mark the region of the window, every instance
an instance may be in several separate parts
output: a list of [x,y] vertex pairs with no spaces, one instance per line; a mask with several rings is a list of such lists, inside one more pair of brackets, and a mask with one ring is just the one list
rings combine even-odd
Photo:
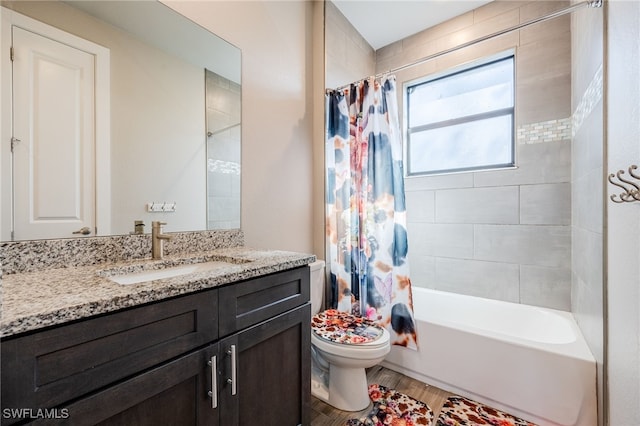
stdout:
[[420,80],[405,85],[406,127],[407,140],[406,167],[408,176],[508,167],[514,165],[514,55],[505,56],[475,64],[447,74]]

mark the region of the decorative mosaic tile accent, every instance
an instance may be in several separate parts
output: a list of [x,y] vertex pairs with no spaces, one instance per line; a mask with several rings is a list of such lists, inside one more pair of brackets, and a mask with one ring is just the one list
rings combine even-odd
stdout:
[[585,120],[592,112],[595,106],[602,100],[603,92],[603,67],[600,65],[593,78],[586,90],[579,104],[573,114],[572,121],[572,137],[576,134]]
[[231,174],[240,175],[241,168],[240,164],[236,162],[219,160],[208,159],[207,165],[208,171],[212,172],[216,172],[226,174]]
[[[150,258],[151,254],[151,234],[129,235],[67,239],[37,240],[10,242],[0,242],[0,263],[2,271],[5,275],[28,272],[34,272],[52,268],[65,268],[94,265],[105,263]],[[244,243],[244,235],[240,229],[233,230],[223,230],[171,233],[173,238],[165,242],[165,255],[170,256],[184,253],[199,252],[222,248],[241,247]]]
[[571,132],[572,124],[571,118],[563,118],[536,123],[526,124],[518,127],[517,132],[517,144],[531,144],[549,142],[557,142],[570,139],[572,134]]

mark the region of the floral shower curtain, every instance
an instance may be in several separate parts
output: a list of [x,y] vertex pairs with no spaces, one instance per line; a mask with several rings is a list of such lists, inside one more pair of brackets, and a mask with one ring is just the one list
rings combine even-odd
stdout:
[[347,89],[327,92],[326,97],[327,229],[330,251],[330,270],[333,308],[371,319],[388,330],[394,344],[417,348],[417,341],[409,274],[402,154],[395,77],[389,76],[380,81],[373,78],[353,84]]

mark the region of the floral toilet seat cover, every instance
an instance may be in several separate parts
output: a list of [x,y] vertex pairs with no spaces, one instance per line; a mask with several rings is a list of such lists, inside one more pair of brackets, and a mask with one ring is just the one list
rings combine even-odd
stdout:
[[367,318],[357,317],[351,314],[333,309],[329,309],[319,313],[313,317],[311,323],[313,332],[321,338],[333,342],[343,344],[363,344],[373,342],[382,336],[384,329]]

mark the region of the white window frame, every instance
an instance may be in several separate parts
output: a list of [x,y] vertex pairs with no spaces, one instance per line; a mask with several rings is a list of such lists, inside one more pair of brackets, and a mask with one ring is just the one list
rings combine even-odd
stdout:
[[[488,170],[511,169],[516,168],[516,139],[515,135],[516,113],[516,89],[517,85],[516,74],[516,60],[515,49],[511,49],[440,72],[404,82],[403,87],[403,132],[405,136],[404,157],[404,163],[405,177],[419,177],[458,173],[476,172]],[[513,107],[459,118],[452,120],[450,124],[456,124],[460,122],[471,122],[476,120],[465,120],[465,118],[473,117],[490,118],[494,116],[499,116],[498,112],[510,110],[511,118],[511,160],[506,163],[496,163],[473,167],[413,172],[411,171],[410,162],[411,129],[409,127],[409,89],[416,86],[445,78],[453,75],[462,73],[509,58],[513,59]],[[416,126],[416,128],[442,127],[446,126],[446,120],[426,126]]]

